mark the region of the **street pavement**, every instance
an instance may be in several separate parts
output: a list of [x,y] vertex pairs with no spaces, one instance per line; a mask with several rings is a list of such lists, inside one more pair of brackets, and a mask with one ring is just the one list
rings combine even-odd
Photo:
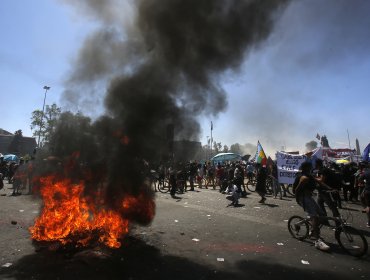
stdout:
[[[241,198],[239,207],[228,206],[229,202],[218,190],[197,188],[173,198],[168,194],[156,193],[156,216],[149,226],[133,225],[129,235],[123,241],[123,245],[120,249],[93,248],[74,250],[42,250],[31,241],[28,229],[40,212],[41,200],[31,195],[9,196],[11,192],[10,185],[6,184],[5,188],[0,191],[1,208],[0,279],[224,279],[324,279],[330,277],[334,279],[370,279],[369,254],[360,259],[347,255],[335,241],[333,229],[326,228],[322,232],[322,236],[331,247],[330,252],[322,252],[314,247],[312,241],[299,241],[291,237],[287,228],[287,221],[291,215],[305,215],[292,197],[285,197],[281,200],[268,197],[265,204],[258,203],[259,197],[256,193],[249,193],[247,198]],[[349,221],[352,225],[363,232],[369,243],[370,229],[366,228],[366,217],[359,204],[349,203],[343,205],[342,213],[345,217],[350,213],[352,217]]]

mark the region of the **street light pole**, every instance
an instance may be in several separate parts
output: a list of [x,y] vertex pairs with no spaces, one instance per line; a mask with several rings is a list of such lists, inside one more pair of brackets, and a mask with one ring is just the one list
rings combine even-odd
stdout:
[[38,139],[38,143],[37,145],[39,149],[40,147],[40,140],[41,132],[43,121],[45,105],[46,98],[46,94],[49,89],[50,91],[50,87],[48,86],[44,86],[43,89],[45,89],[43,105],[42,114],[41,116],[40,125]]

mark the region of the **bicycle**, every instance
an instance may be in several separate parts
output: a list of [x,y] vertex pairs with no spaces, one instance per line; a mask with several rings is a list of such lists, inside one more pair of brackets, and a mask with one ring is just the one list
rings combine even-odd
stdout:
[[[353,227],[347,224],[346,220],[342,217],[335,217],[319,216],[320,221],[335,221],[335,228],[334,226],[335,234],[335,238],[342,249],[347,253],[355,257],[361,257],[367,253],[368,248],[368,244],[366,239],[362,233]],[[302,241],[309,237],[312,230],[312,225],[310,217],[303,218],[303,217],[296,215],[289,217],[288,224],[288,229],[292,237]],[[320,227],[324,226],[320,223]]]
[[150,172],[150,176],[149,178],[151,187],[152,186],[154,186],[154,191],[156,192],[158,191],[162,193],[166,193],[170,191],[169,179],[163,174],[162,175],[158,174],[155,170],[151,170]]

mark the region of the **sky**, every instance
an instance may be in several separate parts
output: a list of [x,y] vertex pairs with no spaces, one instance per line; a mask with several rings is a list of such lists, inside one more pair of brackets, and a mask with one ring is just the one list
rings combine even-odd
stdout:
[[[267,154],[272,156],[278,150],[306,152],[305,144],[316,139],[316,134],[327,135],[331,148],[354,148],[356,137],[362,150],[370,141],[369,125],[370,85],[370,1],[362,0],[297,0],[289,3],[276,17],[270,33],[263,39],[247,48],[238,67],[226,68],[217,75],[217,83],[225,94],[227,105],[217,110],[201,112],[198,117],[201,131],[198,136],[204,145],[211,133],[210,126],[211,120],[213,124],[212,136],[214,140],[228,146],[235,143],[256,145],[259,140]],[[117,36],[122,40],[135,41],[135,10],[129,0],[89,1],[53,0],[3,0],[0,5],[2,34],[0,49],[0,80],[2,87],[0,93],[3,111],[0,127],[11,132],[21,129],[25,136],[31,136],[30,121],[32,111],[42,108],[46,84],[50,89],[46,95],[46,105],[55,103],[64,110],[80,111],[94,118],[104,112],[103,101],[110,81],[117,73],[133,70],[115,61],[108,53],[95,54],[103,49],[93,47],[105,41],[117,42],[110,37],[118,27],[124,31]],[[123,52],[119,60],[141,61],[141,45],[136,42],[137,49]],[[121,54],[119,44],[115,44],[116,52]],[[107,64],[95,62],[104,59],[111,63]],[[85,69],[100,68],[90,73]],[[80,94],[73,94],[78,90]]]

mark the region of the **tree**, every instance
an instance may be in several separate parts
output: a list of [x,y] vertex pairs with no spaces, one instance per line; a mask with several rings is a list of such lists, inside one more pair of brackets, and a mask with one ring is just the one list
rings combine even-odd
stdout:
[[52,133],[55,128],[55,124],[61,113],[61,108],[54,103],[50,106],[46,104],[45,114],[40,110],[36,110],[32,112],[31,123],[30,127],[33,132],[33,137],[39,137],[40,141],[40,146],[43,146],[47,142],[48,142],[50,138],[50,134]]
[[225,153],[229,152],[229,149],[227,145],[224,145],[223,147],[223,151],[221,151]]
[[213,149],[216,154],[218,154],[221,150],[222,146],[221,142],[213,142]]
[[[80,153],[80,158],[85,160],[91,163],[94,157],[98,157],[99,151],[103,153],[98,147],[99,144],[94,137],[96,137],[99,130],[94,130],[92,123],[90,118],[78,113],[74,114],[70,112],[63,112],[55,122],[52,130],[49,135],[48,149],[51,154],[55,156],[60,157],[73,154],[75,152]],[[99,145],[111,147],[108,145],[103,145]]]
[[20,130],[18,130],[14,132],[14,136],[9,146],[8,151],[13,154],[19,155],[21,152],[21,146],[23,135],[22,130],[18,129]]
[[18,136],[23,137],[23,133],[21,129],[20,129],[14,132],[15,137],[16,136]]

